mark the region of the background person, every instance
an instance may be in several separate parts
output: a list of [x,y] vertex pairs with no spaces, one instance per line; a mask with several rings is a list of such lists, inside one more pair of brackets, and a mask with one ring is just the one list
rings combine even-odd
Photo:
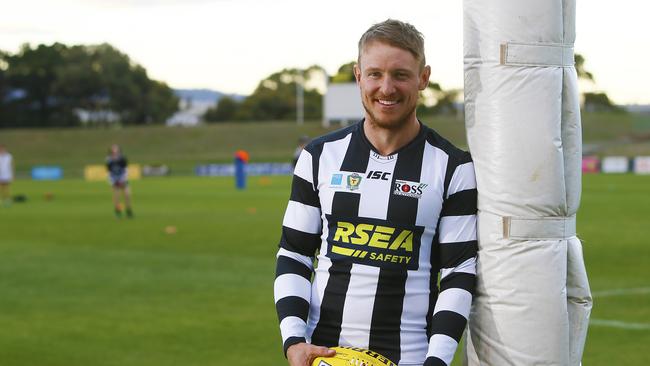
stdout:
[[302,152],[302,151],[306,145],[309,141],[310,140],[308,136],[304,135],[299,138],[298,142],[298,146],[296,148],[294,152],[293,158],[293,162],[292,163],[295,169],[295,167],[298,161],[299,157]]
[[113,144],[109,150],[109,154],[106,159],[106,166],[109,174],[109,178],[113,191],[113,201],[116,217],[122,217],[122,204],[120,198],[123,199],[125,209],[127,217],[131,218],[133,217],[133,213],[131,205],[131,194],[128,182],[128,174],[127,170],[128,162],[125,156],[122,154],[121,149],[117,144]]
[[0,200],[2,204],[7,205],[11,204],[11,193],[10,186],[14,178],[14,171],[13,158],[11,154],[7,151],[4,145],[0,144]]

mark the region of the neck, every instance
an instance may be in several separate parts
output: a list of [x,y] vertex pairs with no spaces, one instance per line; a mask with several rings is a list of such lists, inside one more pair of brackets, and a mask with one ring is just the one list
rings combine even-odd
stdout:
[[374,146],[378,153],[384,156],[390,155],[404,146],[414,139],[418,134],[420,130],[420,124],[414,114],[413,114],[412,118],[409,118],[408,122],[396,127],[390,128],[379,126],[366,116],[363,126],[364,133],[370,143]]

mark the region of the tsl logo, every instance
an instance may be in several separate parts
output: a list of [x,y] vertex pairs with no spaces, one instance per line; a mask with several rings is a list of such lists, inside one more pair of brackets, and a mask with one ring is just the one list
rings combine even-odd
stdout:
[[355,173],[352,174],[347,176],[347,188],[352,191],[359,189],[359,186],[361,182],[362,178],[359,174]]

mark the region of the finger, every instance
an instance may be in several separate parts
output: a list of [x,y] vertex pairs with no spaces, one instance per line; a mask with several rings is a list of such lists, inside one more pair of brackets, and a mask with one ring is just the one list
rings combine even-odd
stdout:
[[334,350],[326,347],[319,346],[314,348],[314,354],[317,356],[325,356],[330,357],[335,355],[336,353]]

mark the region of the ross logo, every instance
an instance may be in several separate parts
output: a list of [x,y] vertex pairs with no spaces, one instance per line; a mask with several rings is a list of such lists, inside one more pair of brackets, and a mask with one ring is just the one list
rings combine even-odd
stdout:
[[332,174],[330,185],[334,186],[338,186],[342,184],[342,174]]
[[[421,236],[424,231],[422,227],[414,226],[402,227],[393,225],[383,220],[365,218],[361,219],[349,219],[345,221],[329,221],[328,250],[328,256],[334,260],[346,260],[361,264],[384,268],[407,269],[417,269]],[[332,219],[331,215],[328,220]]]
[[396,195],[420,199],[424,191],[428,184],[424,183],[406,181],[402,180],[396,180],[394,185],[393,194]]
[[359,174],[355,173],[352,174],[347,176],[347,188],[351,190],[352,191],[359,189],[359,186],[361,182],[362,178]]

